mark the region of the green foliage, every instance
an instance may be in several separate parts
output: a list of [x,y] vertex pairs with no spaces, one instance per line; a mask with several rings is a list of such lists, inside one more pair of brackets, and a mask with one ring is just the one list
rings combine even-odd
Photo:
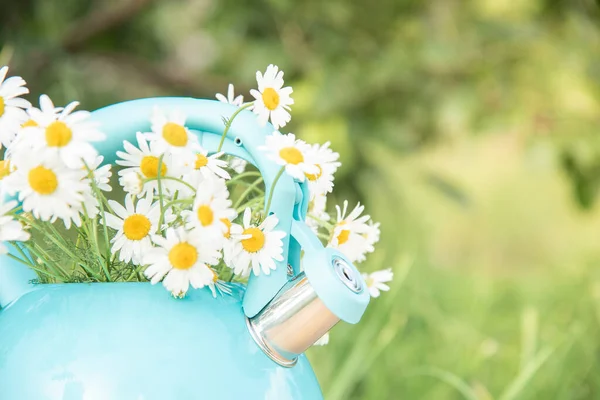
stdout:
[[[131,98],[167,95],[187,95],[212,98],[215,92],[225,93],[228,82],[240,82],[236,89],[247,96],[254,72],[273,62],[285,70],[295,98],[291,130],[310,142],[330,141],[343,158],[330,206],[346,198],[364,201],[375,220],[382,221],[382,242],[362,270],[394,266],[396,277],[392,290],[373,302],[359,326],[340,325],[333,330],[329,346],[309,351],[327,399],[591,399],[600,397],[599,332],[600,280],[597,235],[600,219],[595,201],[598,191],[600,96],[600,13],[594,0],[440,0],[425,2],[410,0],[353,1],[231,0],[108,0],[26,0],[6,3],[0,13],[0,65],[9,62],[16,73],[28,78],[33,93],[48,93],[59,103],[78,98],[88,110]],[[589,210],[584,215],[572,199]]]

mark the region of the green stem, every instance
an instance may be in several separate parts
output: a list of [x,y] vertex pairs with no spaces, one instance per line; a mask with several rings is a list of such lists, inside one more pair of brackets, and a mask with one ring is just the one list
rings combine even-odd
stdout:
[[131,280],[138,272],[138,268],[133,268],[132,271],[126,279],[126,282],[132,281]]
[[[97,186],[96,182],[95,182],[92,170],[86,165],[90,179],[90,183],[98,201],[102,217],[102,221],[105,244],[105,262],[109,262],[111,258],[111,250],[110,241],[108,235],[108,229],[106,223],[106,215],[104,205],[104,200],[106,200]],[[110,265],[106,267],[108,271]],[[105,203],[108,205],[108,202]]]
[[51,222],[47,222],[43,225],[47,228],[49,229],[54,236],[52,236],[63,243],[64,247],[60,248],[63,249],[63,251],[69,251],[68,249],[69,245],[63,236]]
[[179,199],[173,200],[167,203],[166,202],[165,209],[167,209],[175,205],[176,204],[182,203],[183,204],[192,204],[194,201],[193,197],[188,199]]
[[58,276],[62,273],[64,279],[68,278],[68,274],[56,263],[54,261],[47,252],[36,243],[32,242],[31,247],[27,246],[29,250],[45,264],[48,268],[52,269],[54,273]]
[[32,268],[35,268],[35,266],[33,265],[28,261],[12,254],[10,252],[6,254],[8,257],[19,262],[28,266]]
[[260,172],[256,171],[249,171],[235,176],[226,182],[227,185],[231,185],[244,178],[249,177],[260,177],[262,176]]
[[94,271],[82,262],[81,262],[77,264],[79,266],[85,271],[89,274],[98,282],[102,282],[102,280],[101,276],[97,275]]
[[[196,192],[196,188],[181,179],[173,177],[165,176],[161,176],[160,180],[172,180],[180,183],[186,186],[192,190],[194,192]],[[143,183],[146,183],[151,181],[158,180],[158,178],[149,178],[144,180],[143,179]]]
[[22,209],[22,204],[20,204],[6,213],[8,215],[17,215]]
[[72,258],[77,259],[78,257],[72,252],[68,249],[68,245],[62,236],[50,222],[43,222],[43,226],[40,225],[28,219],[21,216],[22,215],[18,215],[14,217],[31,226],[41,233],[50,240],[58,247],[68,255]]
[[241,205],[243,201],[252,191],[256,189],[256,187],[264,180],[261,178],[259,178],[244,191],[234,206],[236,209]]
[[109,270],[116,270],[118,271],[118,269],[116,269],[114,265],[118,252],[115,252],[109,260]]
[[18,242],[13,242],[14,247],[16,248],[18,252],[22,255],[24,259],[28,260],[30,263],[34,264],[35,262],[31,255],[26,253]]
[[260,196],[260,197],[255,198],[247,202],[236,209],[236,212],[239,213],[245,210],[245,209],[249,207],[251,208],[255,205],[264,204],[264,196]]
[[11,258],[19,262],[24,264],[39,274],[42,274],[47,275],[51,277],[56,280],[60,280],[60,277],[52,274],[47,271],[48,270],[39,269],[37,266],[30,263],[10,253],[5,254]]
[[[110,274],[107,267],[100,248],[98,237],[98,230],[97,225],[96,218],[90,218],[85,205],[83,205],[84,217],[82,220],[82,229],[87,229],[86,236],[92,243],[95,248],[96,254],[100,267],[100,269],[104,272],[107,282],[111,282]],[[90,226],[85,227],[88,222]]]
[[[92,239],[92,236],[87,225],[87,220],[82,221],[81,230],[78,237],[78,242],[83,232],[83,240],[89,243]],[[101,276],[97,274],[90,268],[86,264],[83,259],[79,262],[75,261],[75,265],[81,267],[85,271],[93,276],[97,280],[95,281],[101,282],[102,280]]]
[[217,153],[221,151],[223,145],[228,132],[234,120],[240,112],[244,110],[249,108],[254,105],[254,102],[250,102],[240,107],[234,112],[230,118],[226,120],[225,126],[217,151]]
[[102,202],[106,208],[107,211],[113,214],[115,214],[114,210],[112,208],[108,202],[108,201],[104,195],[101,195]]
[[265,210],[266,208],[266,211],[265,218],[269,216],[269,213],[273,196],[276,186],[280,178],[285,170],[285,166],[282,166],[275,178],[271,186],[267,204]]
[[[96,218],[91,219],[88,215],[86,210],[86,218],[90,219],[92,223],[92,230],[94,241],[94,243],[100,264],[108,282],[112,281],[111,280],[110,274],[107,266],[105,261],[108,261],[103,259],[102,253],[100,247],[98,236],[98,229],[97,222]],[[85,211],[85,206],[84,209]]]

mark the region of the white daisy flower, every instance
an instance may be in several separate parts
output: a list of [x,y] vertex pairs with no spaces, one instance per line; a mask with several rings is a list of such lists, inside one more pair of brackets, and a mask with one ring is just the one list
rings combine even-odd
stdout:
[[201,149],[197,136],[189,131],[185,125],[186,117],[183,113],[176,111],[167,114],[158,108],[155,108],[151,119],[151,128],[152,132],[145,135],[152,142],[156,142],[157,149],[162,152],[168,152],[176,156],[176,159],[185,162],[191,162],[194,158],[194,154]]
[[381,291],[389,291],[390,287],[385,283],[392,281],[393,277],[393,273],[390,267],[388,269],[377,271],[370,274],[362,274],[363,277],[367,285],[371,297],[375,298],[380,296]]
[[[116,164],[126,167],[117,173],[124,179],[127,175],[127,182],[120,181],[122,185],[129,184],[130,188],[136,185],[134,176],[129,173],[136,173],[141,178],[146,179],[157,178],[160,158],[164,153],[157,148],[158,146],[156,142],[149,142],[144,138],[144,134],[138,132],[136,136],[138,147],[124,140],[124,146],[125,152],[117,151],[116,153],[119,158],[116,162]],[[165,154],[162,159],[161,172],[161,177],[167,177],[181,178],[178,169],[172,161],[172,156],[169,154]],[[175,181],[168,179],[161,179],[161,186],[164,194],[170,194],[181,188],[181,184]],[[156,179],[143,183],[143,187],[138,196],[144,196],[148,193],[158,193],[158,181]]]
[[232,170],[239,174],[243,173],[245,170],[247,166],[248,162],[240,158],[236,157],[232,157],[230,161],[229,166]]
[[[366,241],[366,253],[372,253],[374,250],[374,245],[379,241],[380,237],[380,222],[374,223],[371,219],[368,223],[364,233],[362,234]],[[364,261],[364,257],[363,259],[357,261]]]
[[125,200],[125,207],[113,200],[109,200],[109,204],[116,215],[106,213],[106,222],[108,226],[118,231],[110,242],[114,244],[111,249],[112,255],[119,251],[119,260],[125,262],[131,261],[137,265],[141,263],[143,255],[152,248],[151,236],[157,231],[160,215],[160,208],[156,204],[152,204],[152,197],[149,196],[139,199],[134,206],[133,195],[126,195]]
[[232,177],[223,169],[227,166],[227,162],[219,159],[224,153],[222,152],[207,156],[208,151],[202,149],[196,156],[195,162],[185,166],[185,172],[182,178],[189,186],[180,187],[180,192],[183,197],[191,197],[195,196],[196,192],[191,190],[190,186],[196,188],[204,181],[208,179],[229,179]]
[[107,164],[100,167],[104,159],[104,156],[97,156],[95,160],[92,164],[88,166],[92,172],[95,184],[100,190],[105,191],[112,191],[112,187],[110,185],[110,177],[112,176],[111,165]]
[[23,211],[31,212],[36,219],[53,222],[61,218],[69,227],[73,211],[72,207],[78,207],[84,199],[83,193],[88,187],[85,182],[85,172],[81,168],[75,169],[69,169],[55,156],[48,156],[42,157],[38,152],[27,156],[12,159],[16,167],[15,171],[5,178],[6,189],[12,194],[18,193],[18,198],[23,204]]
[[318,195],[325,195],[333,191],[333,186],[334,174],[341,164],[342,163],[336,161],[339,157],[339,153],[333,151],[329,148],[330,142],[327,142],[321,146],[317,144],[312,145],[310,149],[310,158],[318,170],[315,174],[306,173],[311,199]]
[[323,346],[328,344],[329,342],[329,340],[330,336],[328,331],[326,334],[314,343],[315,346]]
[[326,211],[326,207],[327,199],[325,195],[321,194],[322,195],[317,195],[310,201],[307,214],[306,223],[316,234],[320,227],[319,221],[327,222],[331,219],[330,215]]
[[290,107],[295,102],[290,96],[293,91],[291,87],[284,87],[283,71],[279,71],[278,67],[270,64],[263,76],[259,70],[256,74],[258,90],[253,89],[249,92],[256,100],[254,101],[253,110],[258,116],[259,121],[263,126],[270,119],[276,130],[284,126],[291,120]]
[[14,151],[25,151],[29,148],[34,149],[42,149],[44,154],[57,155],[69,168],[80,168],[85,164],[90,165],[94,163],[97,155],[97,151],[90,142],[104,141],[105,135],[98,128],[98,124],[89,120],[91,114],[86,110],[73,111],[80,104],[76,101],[69,104],[57,114],[56,109],[50,107],[51,101],[46,95],[41,95],[40,104],[48,104],[42,109],[31,108],[28,112],[31,118],[36,125],[27,127],[22,130],[23,139],[18,141],[19,147]]
[[143,182],[141,177],[139,173],[130,171],[119,178],[119,183],[123,188],[125,192],[134,195],[138,195],[142,192],[143,188]]
[[234,85],[230,83],[228,87],[227,97],[219,93],[216,94],[216,97],[220,102],[230,104],[236,106],[242,106],[243,102],[243,95],[239,95],[235,98],[234,91]]
[[11,144],[15,137],[21,126],[27,119],[27,115],[26,111],[31,105],[28,101],[19,97],[30,92],[25,86],[26,82],[20,77],[16,76],[5,79],[9,68],[5,66],[0,69],[0,145],[7,147]]
[[192,210],[183,211],[182,215],[186,221],[186,228],[191,229],[195,228],[204,233],[206,233],[206,237],[218,241],[220,249],[224,240],[223,235],[228,231],[228,226],[222,220],[229,220],[235,216],[235,212],[231,207],[232,203],[229,199],[229,194],[224,180],[216,178],[209,178],[201,182],[197,189]]
[[[40,125],[32,118],[31,113],[35,114],[38,111],[33,107],[31,107],[26,110],[27,114],[27,120],[21,124],[17,134],[11,146],[7,149],[6,158],[10,158],[15,148],[17,149],[22,148],[21,142],[29,140],[27,133],[32,131],[25,128],[37,127]],[[54,115],[54,118],[58,118],[58,115],[65,109],[61,107],[55,107],[49,96],[40,96],[39,103],[41,112],[48,115]],[[23,148],[28,149],[27,144]]]
[[237,241],[234,251],[234,255],[231,261],[234,268],[234,273],[241,276],[248,276],[251,268],[255,275],[259,275],[261,272],[267,275],[276,268],[275,261],[283,261],[283,244],[282,239],[286,236],[286,232],[273,230],[278,223],[277,217],[273,214],[269,216],[258,226],[251,225],[251,212],[250,208],[246,208],[243,218],[243,230]]
[[300,181],[304,181],[306,174],[318,174],[318,168],[313,163],[309,152],[310,146],[303,141],[295,138],[295,135],[291,133],[284,135],[276,131],[271,135],[267,136],[265,142],[265,146],[259,146],[260,150],[266,151],[268,157],[274,161],[279,165],[284,166],[287,174]]
[[163,284],[167,290],[177,297],[183,297],[187,292],[190,285],[194,288],[201,288],[215,282],[215,272],[208,266],[217,264],[220,253],[211,241],[204,240],[203,236],[194,231],[187,231],[180,227],[167,229],[165,238],[156,235],[153,240],[158,246],[147,251],[143,259],[144,263],[149,265],[144,273],[150,279],[152,284],[156,284],[164,277]]
[[352,212],[347,217],[348,202],[344,200],[344,207],[342,211],[337,205],[337,222],[335,226],[328,246],[339,250],[352,262],[359,262],[365,260],[365,254],[372,248],[364,235],[369,228],[366,222],[371,218],[368,215],[360,216],[365,209],[359,202]]
[[[194,162],[189,164],[187,167],[191,167],[191,170],[185,174],[185,178],[194,179],[194,177],[201,177],[204,179],[218,177],[226,180],[231,178],[230,174],[223,168],[227,168],[227,161],[219,159],[225,153],[221,152],[208,156],[208,151],[202,148],[200,148],[195,156]],[[200,179],[196,179],[198,183],[202,180]]]
[[0,254],[6,254],[8,251],[8,247],[3,243],[10,241],[21,241],[21,242],[29,240],[30,236],[29,232],[25,231],[22,224],[14,219],[12,215],[6,215],[10,212],[18,205],[16,201],[9,201],[0,205]]

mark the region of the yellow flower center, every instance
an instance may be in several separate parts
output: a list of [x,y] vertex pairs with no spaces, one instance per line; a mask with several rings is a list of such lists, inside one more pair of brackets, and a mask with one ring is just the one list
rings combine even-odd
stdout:
[[349,240],[350,232],[349,230],[342,230],[338,236],[337,239],[338,239],[338,243],[339,245],[343,245],[345,243]]
[[297,148],[293,147],[286,147],[279,150],[279,155],[286,163],[296,165],[304,161],[304,158],[301,152]]
[[205,205],[202,205],[198,208],[197,213],[198,219],[202,225],[203,226],[205,227],[213,223],[214,218],[214,215],[212,210],[209,206]]
[[305,173],[306,176],[308,180],[312,181],[316,181],[317,179],[321,177],[322,173],[322,168],[317,163],[316,167],[318,168],[318,173],[316,174],[311,174]]
[[138,214],[133,214],[124,220],[123,231],[125,236],[130,240],[138,241],[146,237],[149,233],[151,229],[151,222],[146,216]]
[[[158,174],[158,170],[159,158],[155,156],[144,156],[141,161],[140,166],[141,171],[145,177],[150,178],[156,178]],[[161,166],[161,176],[165,176],[167,172],[167,168],[164,161]]]
[[4,114],[5,110],[5,102],[3,97],[1,95],[0,98],[0,117]]
[[0,180],[7,176],[11,173],[10,166],[10,161],[8,160],[4,160],[0,161]]
[[164,139],[170,144],[174,146],[181,147],[185,146],[188,141],[188,134],[185,128],[177,123],[169,122],[164,125],[162,133]]
[[199,169],[207,165],[208,163],[208,158],[205,156],[201,154],[197,154],[196,160],[195,163],[195,169]]
[[265,236],[263,232],[259,229],[255,227],[247,228],[243,232],[244,235],[251,235],[251,237],[247,239],[243,239],[241,242],[243,247],[246,251],[251,253],[255,253],[262,249],[264,245],[265,241]]
[[63,147],[69,144],[72,138],[72,131],[64,122],[60,121],[55,121],[48,126],[45,133],[48,146],[53,147]]
[[227,231],[224,233],[224,237],[228,240],[231,236],[231,230],[232,224],[230,220],[226,218],[221,218],[220,221],[224,223],[227,227]]
[[40,194],[45,195],[50,195],[57,189],[58,185],[58,180],[56,174],[51,170],[42,166],[38,166],[30,170],[28,175],[28,179],[30,187],[35,191]]
[[197,261],[198,257],[197,249],[193,246],[186,242],[181,242],[172,247],[169,253],[168,257],[171,264],[175,269],[184,270],[190,269]]
[[262,98],[265,105],[267,109],[271,111],[275,110],[278,106],[280,102],[280,97],[276,90],[272,88],[269,87],[264,90],[262,94]]
[[30,119],[21,125],[22,128],[31,127],[36,127],[39,125],[32,119]]
[[213,271],[211,269],[211,272],[213,272],[213,277],[212,279],[213,283],[216,283],[218,279],[218,277],[217,273],[216,273]]

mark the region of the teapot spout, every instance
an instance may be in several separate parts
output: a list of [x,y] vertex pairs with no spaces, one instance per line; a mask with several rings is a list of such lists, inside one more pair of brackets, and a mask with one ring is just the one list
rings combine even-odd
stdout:
[[247,326],[253,338],[258,345],[272,360],[285,367],[291,367],[295,365],[298,356],[304,352],[341,320],[356,324],[364,312],[369,301],[369,296],[364,281],[356,269],[341,254],[330,249],[323,249],[319,254],[305,255],[305,270],[287,282],[271,302],[255,316],[247,320]]
[[282,366],[290,367],[295,365],[298,355],[305,351],[341,320],[328,309],[318,297],[304,273],[302,273],[286,284],[278,296],[253,318],[247,320],[248,327],[255,341],[267,355]]

